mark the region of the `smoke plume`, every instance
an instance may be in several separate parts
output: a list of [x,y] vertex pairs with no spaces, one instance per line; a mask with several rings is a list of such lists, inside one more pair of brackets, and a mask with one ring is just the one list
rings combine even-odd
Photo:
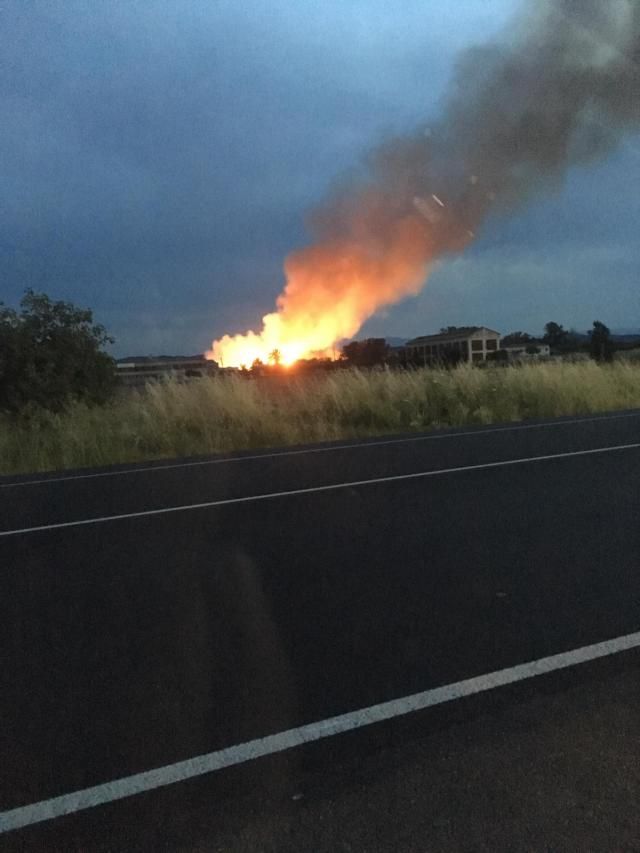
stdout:
[[468,50],[460,57],[440,122],[384,144],[369,155],[365,177],[334,194],[311,215],[312,245],[290,254],[285,261],[286,285],[277,300],[277,310],[263,318],[262,332],[222,337],[207,355],[228,366],[252,363],[257,358],[266,361],[274,349],[285,364],[315,353],[325,353],[337,341],[354,335],[366,319],[382,307],[420,291],[434,260],[446,253],[461,251],[475,236],[487,214],[504,213],[525,203],[531,196],[560,186],[569,167],[601,158],[614,148],[623,133],[637,128],[640,122],[640,0],[533,0],[502,42]]

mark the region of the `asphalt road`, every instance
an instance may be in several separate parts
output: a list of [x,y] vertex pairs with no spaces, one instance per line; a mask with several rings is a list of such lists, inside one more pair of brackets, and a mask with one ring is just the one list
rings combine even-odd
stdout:
[[[0,481],[0,561],[3,582],[0,603],[0,694],[2,698],[0,811],[8,811],[375,705],[640,631],[640,412],[612,416],[441,433],[352,444]],[[338,766],[335,749],[353,750],[352,761],[377,753],[382,725],[365,732],[345,735],[213,773],[209,776],[7,833],[0,840],[21,849],[75,849],[69,839],[82,837],[76,849],[108,849],[108,836],[135,821],[141,850],[159,822],[179,822],[186,792],[206,792],[208,821],[256,790],[293,790],[309,768]],[[457,718],[456,702],[416,715],[420,736]],[[523,688],[499,688],[478,702],[501,703]],[[535,678],[536,686],[550,679],[563,690],[577,675]],[[154,826],[132,817],[142,801]],[[629,650],[625,655],[632,674],[638,655]],[[219,828],[206,825],[211,850]],[[402,746],[405,728],[392,735]],[[597,664],[580,664],[587,673]]]

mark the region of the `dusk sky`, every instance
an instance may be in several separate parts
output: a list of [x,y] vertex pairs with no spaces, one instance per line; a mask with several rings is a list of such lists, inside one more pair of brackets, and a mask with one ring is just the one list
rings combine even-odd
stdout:
[[[116,338],[115,355],[202,352],[219,336],[258,327],[283,286],[283,257],[306,243],[305,216],[384,137],[436,120],[458,52],[499,35],[520,4],[511,0],[459,0],[455,3],[365,1],[203,0],[5,1],[0,8],[2,123],[0,131],[0,216],[1,300],[14,306],[27,286],[89,307]],[[384,310],[367,322],[359,334],[406,337],[433,332],[443,325],[484,324],[504,333],[518,328],[538,333],[549,319],[583,330],[598,318],[613,328],[640,328],[640,193],[640,140],[630,134],[604,162],[571,171],[563,188],[510,218],[490,219],[466,254],[441,261],[419,296]]]

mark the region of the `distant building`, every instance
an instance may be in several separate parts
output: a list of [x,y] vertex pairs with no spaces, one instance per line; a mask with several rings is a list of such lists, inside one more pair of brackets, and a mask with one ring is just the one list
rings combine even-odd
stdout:
[[485,361],[488,355],[495,353],[500,349],[500,333],[485,327],[459,327],[454,330],[438,334],[418,337],[408,341],[404,346],[402,355],[407,363],[427,366],[440,364],[463,363],[475,363]]
[[123,385],[127,387],[142,387],[148,383],[168,378],[173,378],[179,381],[185,381],[210,375],[218,371],[217,362],[205,359],[204,354],[195,356],[140,356],[121,359],[116,362],[116,375]]
[[537,359],[549,357],[551,354],[550,345],[534,338],[530,340],[516,344],[502,345],[501,349],[506,352],[510,361]]

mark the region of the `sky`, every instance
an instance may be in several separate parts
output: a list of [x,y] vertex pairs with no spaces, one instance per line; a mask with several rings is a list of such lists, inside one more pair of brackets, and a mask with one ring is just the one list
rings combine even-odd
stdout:
[[[410,0],[392,5],[385,0],[228,0],[46,0],[5,0],[0,6],[0,300],[15,306],[27,286],[90,308],[116,339],[114,355],[204,352],[215,337],[258,327],[284,284],[282,266],[285,255],[309,241],[304,219],[334,185],[356,169],[368,152],[388,136],[436,121],[459,51],[499,36],[521,3],[516,0],[462,0],[447,4]],[[640,246],[638,242],[640,138],[628,137],[605,162],[572,170],[562,188],[509,218],[491,219],[465,254],[440,261],[419,296],[383,310],[367,322],[358,336],[412,337],[450,325],[486,325],[504,333],[518,329],[538,333],[549,319],[583,330],[598,318],[613,328],[640,328]]]

